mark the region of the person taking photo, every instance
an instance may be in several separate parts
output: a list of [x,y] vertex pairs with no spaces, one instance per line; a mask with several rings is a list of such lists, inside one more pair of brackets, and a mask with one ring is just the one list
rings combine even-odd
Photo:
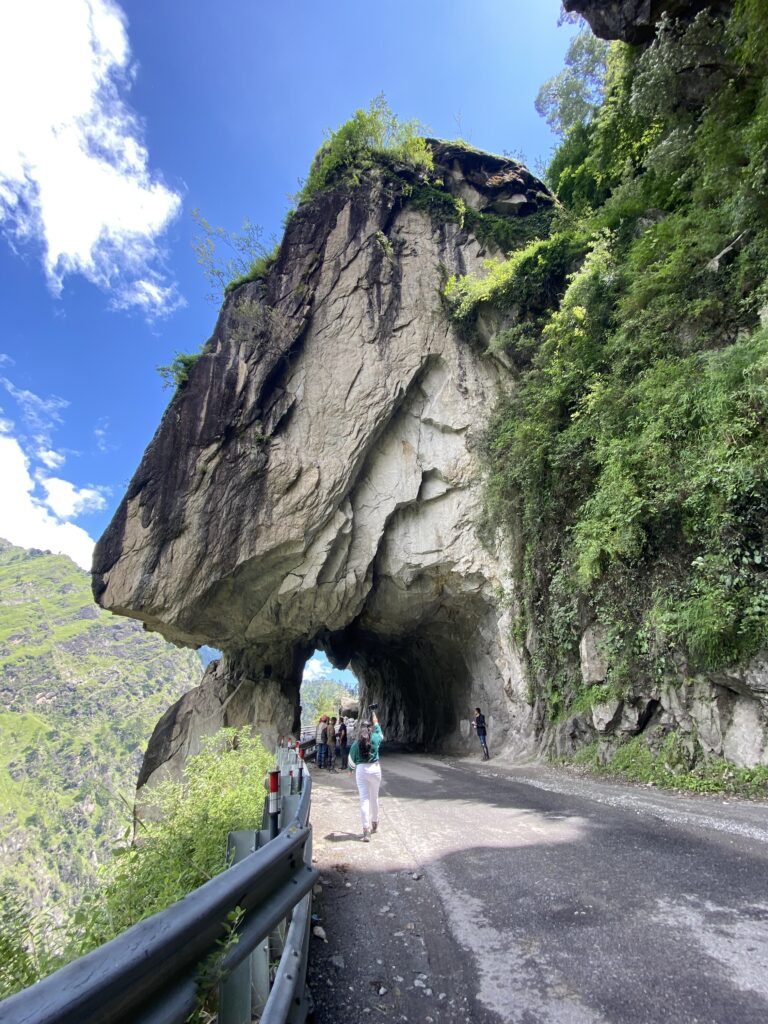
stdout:
[[348,767],[350,771],[354,770],[360,801],[360,809],[363,829],[362,842],[370,842],[370,836],[378,830],[379,818],[378,798],[381,781],[381,770],[379,760],[379,749],[384,737],[376,713],[377,705],[370,705],[369,710],[371,717],[370,721],[364,721],[359,728],[357,737],[349,752],[348,759]]

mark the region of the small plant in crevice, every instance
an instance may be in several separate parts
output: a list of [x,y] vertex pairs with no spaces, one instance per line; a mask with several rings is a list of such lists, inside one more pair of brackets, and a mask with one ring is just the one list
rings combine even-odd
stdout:
[[193,248],[196,258],[212,290],[206,298],[217,303],[239,285],[265,277],[276,261],[280,246],[276,240],[270,248],[263,243],[263,229],[246,218],[239,232],[212,225],[196,208],[191,214],[200,232],[193,240]]
[[202,355],[202,351],[197,353],[177,353],[170,364],[158,366],[157,371],[162,378],[164,388],[172,387],[179,389],[185,386],[188,381],[190,372]]
[[391,240],[387,237],[383,231],[377,230],[374,236],[375,240],[380,248],[386,259],[390,261],[394,260],[394,246]]
[[225,295],[229,294],[235,289],[247,283],[265,279],[277,261],[280,249],[280,243],[276,243],[272,250],[256,257],[251,264],[243,273],[229,281],[224,288]]

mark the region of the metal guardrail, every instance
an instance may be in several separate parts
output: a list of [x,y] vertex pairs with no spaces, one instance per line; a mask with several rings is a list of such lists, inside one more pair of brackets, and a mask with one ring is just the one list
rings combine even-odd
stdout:
[[[285,951],[261,1021],[277,1024],[305,1019],[303,976],[295,969],[302,964],[305,972],[311,909],[311,890],[320,875],[311,865],[311,829],[308,825],[312,778],[304,771],[302,791],[288,806],[296,808],[289,825],[276,837],[164,911],[143,920],[109,942],[0,1004],[1,1024],[182,1024],[197,1006],[201,973],[228,975],[294,911],[285,942]],[[232,933],[227,918],[237,908],[243,912],[234,945],[227,942]],[[297,1002],[296,987],[302,983]]]

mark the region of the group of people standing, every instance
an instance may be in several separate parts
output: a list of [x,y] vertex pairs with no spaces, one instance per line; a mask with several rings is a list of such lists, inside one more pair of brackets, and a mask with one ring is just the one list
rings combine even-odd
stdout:
[[346,769],[348,764],[349,744],[348,725],[343,717],[330,717],[323,714],[319,720],[316,732],[317,762],[318,768],[324,768],[330,771],[336,771],[336,764],[340,763],[341,769]]

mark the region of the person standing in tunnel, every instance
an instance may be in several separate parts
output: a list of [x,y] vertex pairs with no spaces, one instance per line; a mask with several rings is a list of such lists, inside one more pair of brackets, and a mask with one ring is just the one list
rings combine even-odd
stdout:
[[337,742],[341,766],[343,770],[348,768],[348,755],[349,751],[347,726],[344,718],[340,716],[339,724],[337,730]]
[[476,712],[473,723],[473,727],[476,731],[478,737],[480,741],[483,752],[482,760],[489,760],[490,758],[487,743],[487,732],[485,716],[481,712],[480,708],[476,706],[475,711]]
[[335,772],[336,746],[336,725],[337,721],[336,717],[331,717],[328,727],[328,749],[326,767],[329,771]]
[[381,781],[381,770],[379,760],[379,748],[384,738],[376,713],[377,705],[370,705],[371,720],[363,722],[358,731],[358,735],[348,754],[348,769],[354,770],[360,801],[360,809],[363,829],[362,842],[369,842],[371,835],[378,830],[379,812],[378,798]]
[[322,715],[319,720],[316,733],[316,746],[317,750],[316,759],[317,768],[323,768],[326,762],[328,746],[328,716]]

